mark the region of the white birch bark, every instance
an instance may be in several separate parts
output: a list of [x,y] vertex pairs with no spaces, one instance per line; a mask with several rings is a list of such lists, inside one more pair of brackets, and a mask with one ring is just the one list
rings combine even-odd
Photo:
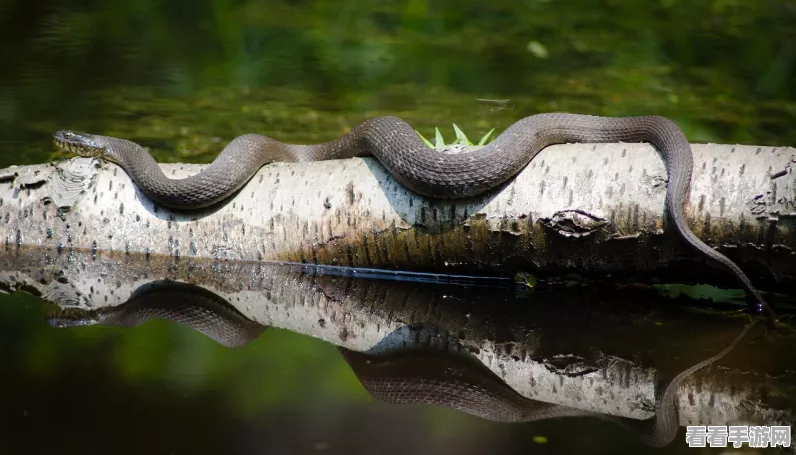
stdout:
[[[153,204],[116,165],[80,158],[58,163],[0,169],[0,241],[10,245],[36,245],[56,248],[117,251],[158,255],[301,262],[361,267],[453,272],[527,271],[543,276],[574,272],[586,276],[638,277],[669,281],[704,281],[738,285],[727,273],[707,267],[664,222],[665,168],[658,154],[647,144],[572,144],[547,147],[509,184],[473,199],[452,201],[429,200],[404,189],[372,158],[306,163],[274,163],[263,167],[236,196],[220,208],[196,213],[177,213]],[[759,287],[770,290],[792,289],[796,280],[796,149],[729,145],[694,145],[694,175],[686,215],[695,233],[739,264]],[[163,169],[174,179],[198,172],[203,165],[163,164]]]

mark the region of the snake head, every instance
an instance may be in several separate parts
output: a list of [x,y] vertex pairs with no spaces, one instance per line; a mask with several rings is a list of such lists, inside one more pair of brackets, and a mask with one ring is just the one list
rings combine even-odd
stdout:
[[100,136],[85,133],[66,130],[60,130],[55,132],[53,136],[55,146],[60,150],[73,153],[82,156],[97,158],[101,158],[106,157],[107,145],[104,141],[100,140]]

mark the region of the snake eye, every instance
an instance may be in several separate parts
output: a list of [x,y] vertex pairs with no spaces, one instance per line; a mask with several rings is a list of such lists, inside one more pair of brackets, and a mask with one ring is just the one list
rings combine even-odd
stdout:
[[67,130],[62,130],[54,133],[54,138],[57,146],[63,149],[83,156],[96,157],[100,158],[105,156],[108,150],[108,146],[101,137],[90,134]]

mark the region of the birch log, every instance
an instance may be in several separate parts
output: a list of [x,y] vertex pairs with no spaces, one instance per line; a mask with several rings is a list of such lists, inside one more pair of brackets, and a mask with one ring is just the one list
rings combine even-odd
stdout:
[[[200,212],[179,213],[158,206],[140,192],[119,166],[81,157],[57,163],[0,169],[0,236],[7,246],[39,245],[58,249],[85,249],[163,255],[294,262],[455,273],[496,273],[522,271],[555,276],[573,272],[582,276],[651,279],[686,282],[702,281],[737,285],[726,272],[703,266],[700,258],[665,224],[663,213],[667,173],[659,156],[648,144],[572,144],[547,147],[512,181],[495,190],[467,200],[444,201],[425,199],[401,187],[375,159],[366,158],[307,163],[274,163],[263,167],[237,195],[222,206]],[[694,145],[694,176],[686,213],[694,233],[739,264],[756,284],[763,289],[786,291],[796,283],[796,148],[719,145]],[[161,166],[172,179],[188,176],[202,169],[203,165],[165,164]]]

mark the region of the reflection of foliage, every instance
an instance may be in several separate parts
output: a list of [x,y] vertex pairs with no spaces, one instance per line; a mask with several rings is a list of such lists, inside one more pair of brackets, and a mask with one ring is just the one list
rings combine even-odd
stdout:
[[659,293],[662,297],[675,298],[683,294],[693,299],[707,299],[719,303],[732,303],[740,305],[744,305],[746,296],[745,291],[738,289],[723,289],[708,285],[660,284],[662,285],[652,285]]
[[530,273],[526,272],[517,272],[514,277],[515,282],[519,284],[527,286],[529,288],[534,288],[538,282],[536,277]]
[[[0,37],[5,44],[0,54],[5,70],[0,75],[0,146],[30,151],[22,161],[41,161],[53,128],[74,127],[97,132],[117,132],[149,144],[164,159],[183,159],[179,152],[190,147],[201,155],[217,135],[223,142],[242,132],[258,131],[304,142],[334,136],[365,117],[378,113],[408,115],[418,129],[453,121],[480,134],[493,125],[499,129],[522,116],[539,111],[571,111],[610,115],[658,113],[677,119],[692,140],[773,144],[796,144],[792,125],[796,119],[796,9],[791,1],[743,2],[729,0],[637,2],[633,0],[556,2],[465,1],[445,9],[425,0],[380,4],[362,0],[340,3],[315,0],[180,2],[94,0],[62,6],[7,0],[0,3]],[[475,97],[511,98],[515,109],[489,113],[478,112]]]

